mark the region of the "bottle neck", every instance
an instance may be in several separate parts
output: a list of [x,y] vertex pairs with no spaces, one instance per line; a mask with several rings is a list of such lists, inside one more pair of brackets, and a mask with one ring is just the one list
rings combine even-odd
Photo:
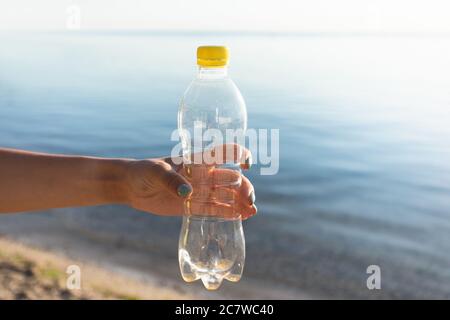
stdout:
[[217,79],[226,78],[228,69],[225,65],[225,67],[203,67],[199,66],[198,69],[197,78],[200,79]]

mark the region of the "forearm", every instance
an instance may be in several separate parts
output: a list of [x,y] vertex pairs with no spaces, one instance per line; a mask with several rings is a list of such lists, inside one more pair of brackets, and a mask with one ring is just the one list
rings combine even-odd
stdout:
[[125,203],[127,198],[126,191],[123,186],[123,181],[127,164],[131,160],[58,155],[37,153],[0,148],[0,213],[38,210],[76,206],[86,206],[116,203]]

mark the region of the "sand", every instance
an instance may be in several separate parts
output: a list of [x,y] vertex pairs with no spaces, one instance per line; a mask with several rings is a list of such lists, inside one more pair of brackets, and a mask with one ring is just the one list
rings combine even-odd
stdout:
[[[174,288],[166,287],[162,283],[155,284],[143,279],[137,280],[99,267],[93,264],[81,261],[75,261],[60,255],[22,244],[2,236],[0,240],[0,299],[126,299],[130,300],[143,299],[196,299],[194,295],[180,292]],[[67,281],[71,274],[66,273],[68,267],[74,265],[80,266],[80,288],[67,288]],[[76,281],[71,283],[76,285]]]

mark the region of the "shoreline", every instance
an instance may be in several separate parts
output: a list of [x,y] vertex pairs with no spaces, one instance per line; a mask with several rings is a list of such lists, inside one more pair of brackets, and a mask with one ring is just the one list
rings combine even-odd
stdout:
[[[276,288],[271,285],[258,283],[250,279],[245,279],[245,285],[241,287],[236,295],[236,287],[232,288],[233,295],[225,288],[229,285],[224,282],[221,289],[214,291],[208,291],[203,288],[200,281],[192,283],[181,285],[179,279],[172,279],[153,273],[145,272],[118,264],[102,261],[98,263],[91,259],[77,257],[73,258],[62,252],[58,252],[27,241],[18,240],[4,235],[0,235],[0,299],[115,299],[130,300],[203,299],[290,299],[295,297],[302,299],[309,299],[306,295],[295,295],[285,288]],[[75,265],[80,267],[81,277],[81,288],[68,290],[66,283],[69,276],[66,272],[69,265]]]
[[189,284],[182,280],[178,269],[177,246],[179,225],[177,220],[150,216],[120,207],[105,206],[85,209],[75,208],[1,216],[0,235],[17,242],[76,261],[88,262],[106,270],[140,281],[147,281],[157,286],[168,287],[187,296],[191,296],[195,299],[310,299],[316,296],[307,291],[276,282],[269,277],[253,277],[255,262],[247,258],[242,279],[237,284],[225,281],[217,291],[207,291],[199,280]]

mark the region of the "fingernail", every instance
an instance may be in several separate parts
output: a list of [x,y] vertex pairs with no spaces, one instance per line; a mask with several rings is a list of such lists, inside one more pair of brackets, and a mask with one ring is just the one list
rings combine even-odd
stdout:
[[242,168],[245,170],[249,170],[252,164],[252,160],[250,155],[249,157],[244,160],[246,161],[242,164]]
[[253,204],[254,203],[256,199],[254,191],[252,191],[248,198],[250,202],[250,204]]
[[187,184],[181,184],[177,189],[177,191],[178,195],[184,198],[188,196],[192,191],[192,188]]
[[255,212],[256,210],[255,215],[258,210],[256,206],[256,205],[253,204],[252,206],[255,210]]

